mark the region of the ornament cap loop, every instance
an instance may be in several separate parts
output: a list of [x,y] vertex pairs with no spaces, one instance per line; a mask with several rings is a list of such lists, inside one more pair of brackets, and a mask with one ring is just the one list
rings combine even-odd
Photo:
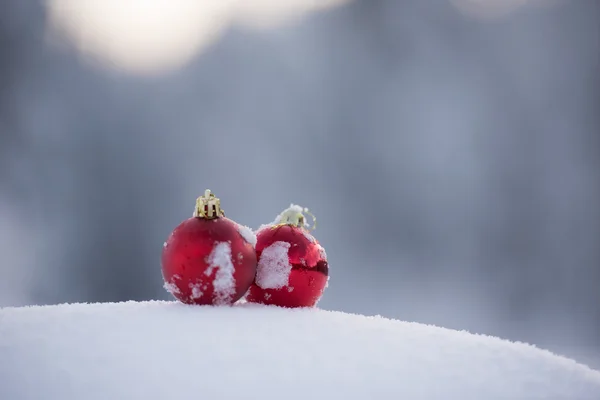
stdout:
[[195,207],[193,217],[196,217],[208,219],[213,219],[221,217],[225,215],[223,210],[220,205],[220,199],[216,197],[213,193],[211,193],[210,189],[206,189],[204,195],[197,198]]

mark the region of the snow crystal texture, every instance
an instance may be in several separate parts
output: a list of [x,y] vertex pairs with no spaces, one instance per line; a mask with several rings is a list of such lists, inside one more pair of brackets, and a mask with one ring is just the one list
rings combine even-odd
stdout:
[[252,230],[252,229],[246,226],[239,224],[238,225],[238,230],[240,234],[241,234],[245,241],[252,245],[254,247],[256,247],[257,239],[256,235]]
[[264,289],[278,289],[288,285],[292,266],[289,261],[288,251],[291,245],[287,242],[277,241],[263,249],[257,266],[256,285]]
[[[290,206],[275,217],[274,221],[270,223],[260,225],[256,232],[259,232],[264,229],[280,224],[284,216],[289,213],[304,213],[308,209],[301,206],[293,204],[290,204]],[[304,225],[305,227],[309,227],[309,225],[305,220]]]
[[291,206],[281,212],[275,219],[272,224],[276,225],[280,223],[282,219],[285,214],[290,212],[299,213],[303,213],[305,209],[301,206],[293,204],[289,204]]
[[600,400],[600,373],[573,361],[528,345],[419,324],[312,309],[293,310],[250,304],[230,307],[188,306],[174,302],[129,302],[116,304],[84,304],[0,309],[0,399],[6,400],[207,399],[259,399],[263,400],[362,399],[520,400],[525,399],[578,400]]
[[[213,282],[215,304],[226,304],[231,302],[231,299],[234,295],[236,290],[234,274],[234,268],[231,257],[232,256],[231,247],[228,242],[219,242],[214,244],[214,248],[208,258],[209,267],[205,270],[205,275],[210,276],[216,268],[216,273]],[[195,298],[199,298],[202,294],[201,293]],[[195,297],[193,293],[191,297]]]

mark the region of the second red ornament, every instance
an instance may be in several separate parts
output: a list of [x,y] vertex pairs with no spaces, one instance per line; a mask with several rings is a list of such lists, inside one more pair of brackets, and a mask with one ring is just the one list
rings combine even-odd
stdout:
[[292,205],[279,215],[274,223],[259,228],[257,235],[256,251],[258,262],[256,278],[249,290],[246,298],[248,302],[292,308],[301,307],[314,307],[322,296],[329,280],[327,256],[324,249],[308,230],[303,213],[309,211],[299,206]]

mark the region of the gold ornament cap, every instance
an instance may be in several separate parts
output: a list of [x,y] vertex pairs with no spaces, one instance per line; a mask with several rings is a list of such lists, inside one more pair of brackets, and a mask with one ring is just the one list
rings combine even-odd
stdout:
[[[292,204],[292,205],[281,213],[277,218],[275,222],[275,226],[282,225],[290,225],[306,229],[312,230],[316,229],[316,217],[306,208]],[[311,216],[313,221],[312,225],[309,225],[306,221],[306,219],[303,213],[305,213]]]
[[225,216],[224,211],[220,205],[220,199],[216,197],[213,193],[211,193],[210,189],[206,189],[204,195],[197,198],[195,207],[193,217],[208,219],[214,219]]

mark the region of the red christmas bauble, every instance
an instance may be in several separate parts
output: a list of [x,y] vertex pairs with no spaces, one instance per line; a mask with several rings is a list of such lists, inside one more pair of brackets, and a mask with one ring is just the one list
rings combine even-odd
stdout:
[[292,308],[303,307],[314,307],[320,299],[328,283],[328,264],[325,250],[304,226],[304,218],[294,206],[284,212],[275,224],[261,228],[257,233],[256,253],[258,260],[258,264],[256,277],[248,292],[246,299],[249,302]]
[[254,279],[257,266],[257,259],[254,247],[254,236],[251,230],[225,217],[220,209],[220,201],[207,191],[206,196],[198,198],[195,216],[184,221],[175,228],[164,244],[162,254],[162,271],[165,287],[176,299],[187,304],[210,305],[229,305],[240,299],[247,291]]

